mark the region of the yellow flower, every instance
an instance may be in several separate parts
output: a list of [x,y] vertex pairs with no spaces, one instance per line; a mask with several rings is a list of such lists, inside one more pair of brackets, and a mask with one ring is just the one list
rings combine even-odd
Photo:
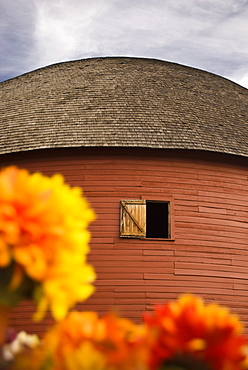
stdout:
[[[133,370],[146,370],[146,364],[147,355],[146,344],[146,336],[147,334],[143,325],[138,326],[126,319],[119,318],[112,314],[108,314],[100,319],[95,312],[70,312],[66,319],[58,323],[47,333],[43,339],[41,348],[30,354],[30,361],[36,364],[36,367],[27,367],[31,369],[64,370]],[[36,356],[37,360],[33,360]]]
[[86,262],[86,255],[89,250],[88,246],[90,234],[87,228],[89,224],[94,218],[94,214],[83,196],[80,188],[76,187],[72,188],[65,183],[62,175],[55,175],[49,178],[39,173],[30,174],[28,171],[11,166],[4,169],[0,172],[0,266],[4,272],[10,265],[13,270],[9,290],[17,291],[26,278],[35,283],[35,295],[38,300],[38,313],[35,318],[42,318],[46,309],[50,308],[54,317],[61,320],[66,314],[67,310],[77,302],[87,298],[93,291],[91,284],[95,277],[93,269]]
[[205,305],[202,299],[189,295],[184,295],[174,302],[156,307],[153,313],[145,316],[145,320],[149,331],[155,333],[155,338],[150,357],[150,363],[151,369],[157,369],[161,366],[165,369],[173,368],[173,366],[179,366],[187,368],[219,370],[240,370],[245,368],[245,348],[247,341],[242,334],[242,326],[237,317],[230,314],[226,308],[213,304]]

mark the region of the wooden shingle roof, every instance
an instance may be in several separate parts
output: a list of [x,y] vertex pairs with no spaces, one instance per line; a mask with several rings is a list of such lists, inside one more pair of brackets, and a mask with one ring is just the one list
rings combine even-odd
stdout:
[[110,57],[79,60],[52,65],[0,83],[0,154],[46,148],[69,147],[135,147],[202,150],[248,156],[248,90],[226,79],[204,71],[168,62],[142,58]]

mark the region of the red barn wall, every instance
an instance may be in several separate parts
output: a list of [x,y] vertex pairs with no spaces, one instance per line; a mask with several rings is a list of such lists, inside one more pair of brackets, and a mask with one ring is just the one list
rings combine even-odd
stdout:
[[[12,164],[49,175],[60,172],[72,186],[81,186],[97,215],[97,219],[90,227],[92,233],[90,261],[95,267],[97,274],[96,291],[89,300],[76,307],[81,310],[95,310],[102,314],[110,309],[116,310],[121,315],[139,322],[143,311],[151,309],[154,304],[178,297],[182,293],[192,293],[203,296],[208,303],[214,301],[229,306],[231,311],[237,313],[248,328],[248,252],[247,248],[248,232],[248,172],[247,159],[233,156],[198,152],[158,150],[94,148],[95,149],[70,149],[44,150],[1,156],[0,161],[1,166]],[[142,197],[157,200],[173,199],[173,218],[174,240],[136,239],[119,238],[120,213],[120,199],[139,199]],[[38,324],[32,323],[30,319],[34,306],[28,302],[23,302],[12,312],[11,325],[32,332],[42,332],[51,322],[50,317]]]

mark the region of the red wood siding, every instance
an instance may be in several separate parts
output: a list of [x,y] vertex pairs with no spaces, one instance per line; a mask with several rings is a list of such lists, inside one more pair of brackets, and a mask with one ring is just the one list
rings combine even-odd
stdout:
[[[58,172],[62,173],[71,185],[83,187],[85,193],[97,215],[97,219],[91,226],[92,235],[90,261],[95,267],[97,274],[96,291],[88,301],[76,307],[81,310],[97,310],[100,314],[112,308],[122,315],[139,322],[143,311],[151,309],[153,305],[174,298],[183,293],[192,293],[201,295],[209,302],[215,301],[228,306],[233,312],[238,313],[248,328],[248,251],[247,247],[248,233],[248,171],[247,160],[236,157],[220,155],[160,150],[104,149],[69,149],[67,150],[49,150],[1,156],[0,161],[3,166],[13,163],[33,171],[41,171],[48,175]],[[120,199],[142,199],[173,200],[174,210],[174,240],[132,239],[119,238],[120,210]],[[12,315],[12,324],[19,329],[40,332],[51,322],[49,318],[41,323],[31,323],[30,318],[33,307],[29,302],[24,302],[17,307]]]

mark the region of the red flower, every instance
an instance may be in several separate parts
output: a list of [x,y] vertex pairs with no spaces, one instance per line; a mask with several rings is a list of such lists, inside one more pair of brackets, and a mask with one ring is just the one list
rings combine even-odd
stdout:
[[178,299],[178,301],[156,307],[153,313],[144,317],[149,330],[156,334],[150,357],[150,367],[154,370],[162,367],[166,368],[166,363],[171,364],[180,362],[182,367],[183,358],[188,363],[190,359],[191,365],[194,361],[198,364],[201,363],[208,368],[212,370],[239,370],[244,369],[246,339],[241,335],[242,327],[236,316],[230,314],[227,309],[213,304],[205,305],[201,299],[189,295],[185,295]]

